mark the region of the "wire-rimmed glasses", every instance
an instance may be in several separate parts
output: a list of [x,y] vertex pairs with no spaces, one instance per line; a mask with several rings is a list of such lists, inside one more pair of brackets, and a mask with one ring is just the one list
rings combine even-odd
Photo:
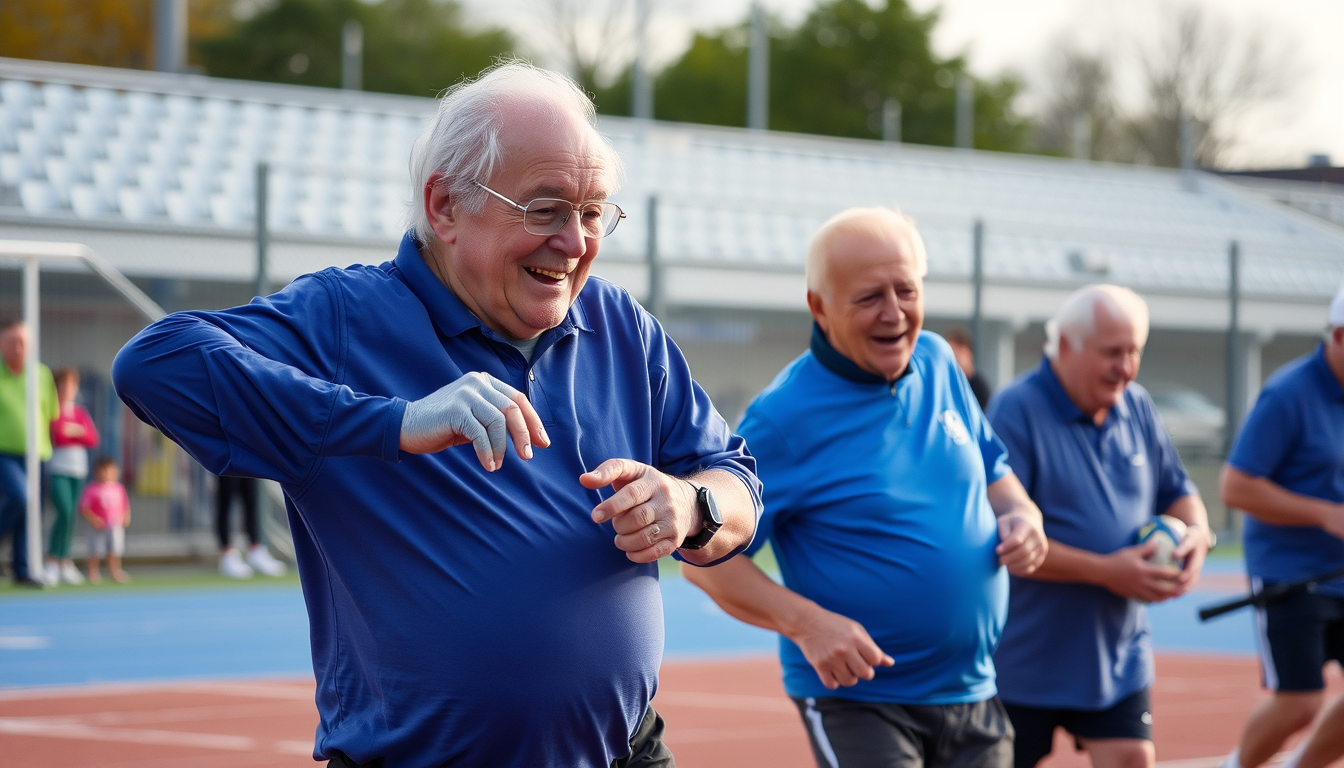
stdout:
[[611,234],[621,219],[626,218],[626,214],[614,203],[606,201],[586,201],[576,204],[560,198],[541,197],[533,199],[524,205],[520,204],[476,180],[472,180],[474,184],[522,213],[524,229],[530,234],[541,236],[554,235],[566,225],[573,212],[579,211],[581,228],[587,238],[601,238]]

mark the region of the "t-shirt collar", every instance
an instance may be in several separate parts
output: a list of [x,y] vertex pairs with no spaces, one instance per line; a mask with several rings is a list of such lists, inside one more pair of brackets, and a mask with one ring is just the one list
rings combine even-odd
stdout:
[[[431,270],[421,254],[420,244],[411,230],[402,237],[394,263],[404,275],[408,286],[426,308],[437,328],[447,337],[451,338],[471,329],[478,328],[487,336],[503,339],[498,333],[485,326],[452,291],[447,288]],[[593,332],[577,300],[570,308],[560,324],[546,333],[562,336],[576,329]]]
[[1331,398],[1337,400],[1344,400],[1344,388],[1330,367],[1325,355],[1325,344],[1321,343],[1318,347],[1313,359],[1313,363],[1321,380],[1326,393]]
[[[1045,383],[1045,388],[1049,392],[1051,399],[1063,419],[1067,420],[1081,420],[1095,425],[1091,416],[1082,412],[1069,396],[1054,371],[1050,359],[1043,354],[1039,369],[1039,373]],[[1123,395],[1107,414],[1107,421],[1116,418],[1125,419],[1129,418],[1129,408]]]
[[[888,381],[884,377],[865,370],[834,348],[826,338],[818,324],[814,320],[810,344],[811,354],[827,369],[841,377],[858,383],[888,385]],[[913,366],[909,363],[899,379],[908,374]]]

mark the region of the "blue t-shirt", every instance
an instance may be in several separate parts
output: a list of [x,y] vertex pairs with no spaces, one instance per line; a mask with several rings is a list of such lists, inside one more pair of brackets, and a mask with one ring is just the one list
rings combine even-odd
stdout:
[[[611,457],[627,457],[681,476],[713,467],[734,473],[758,496],[753,461],[694,381],[678,348],[624,290],[592,277],[560,325],[542,334],[530,363],[508,341],[481,324],[431,273],[408,234],[393,263],[326,270],[300,278],[280,293],[228,311],[177,313],[145,329],[120,352],[112,370],[119,394],[137,415],[155,425],[214,473],[277,479],[284,487],[309,619],[319,715],[314,756],[325,759],[336,748],[360,763],[383,757],[389,765],[604,766],[628,753],[628,741],[653,696],[663,648],[663,616],[655,564],[636,565],[614,546],[612,524],[594,525],[588,514],[611,490],[584,490],[577,477]],[[473,371],[485,371],[527,394],[553,443],[525,462],[510,447],[501,470],[486,473],[469,444],[428,455],[400,454],[398,444],[404,407]]]
[[992,653],[1004,620],[1007,582],[993,549],[999,544],[996,519],[986,497],[986,486],[1009,473],[1003,447],[987,424],[947,342],[930,332],[920,334],[907,373],[892,385],[843,359],[815,329],[812,350],[791,363],[750,405],[738,430],[751,446],[765,490],[765,508],[750,552],[770,540],[787,588],[863,625],[896,666],[877,668],[875,679],[833,691],[825,688],[796,645],[781,636],[781,655],[786,690],[794,697],[830,697],[909,704],[944,704],[980,701],[995,695]]
[[[1327,363],[1323,347],[1286,365],[1268,379],[1234,444],[1227,463],[1250,476],[1266,478],[1289,491],[1335,503],[1344,502],[1344,389]],[[1344,566],[1344,541],[1317,527],[1292,527],[1261,522],[1246,514],[1243,540],[1248,574],[1271,583],[1306,579]],[[1344,597],[1344,578],[1321,585],[1318,592]]]
[[[988,417],[1009,451],[1009,464],[1043,514],[1046,536],[1074,548],[1105,554],[1135,544],[1138,529],[1183,496],[1197,493],[1171,444],[1148,393],[1133,382],[1099,427],[1071,401],[1046,358],[1039,366],[1000,391],[991,403]],[[1093,585],[1042,581],[1011,576],[1008,620],[995,658],[1001,699],[1021,706],[1091,710],[1104,709],[1153,683],[1153,664],[1148,617],[1142,604]]]

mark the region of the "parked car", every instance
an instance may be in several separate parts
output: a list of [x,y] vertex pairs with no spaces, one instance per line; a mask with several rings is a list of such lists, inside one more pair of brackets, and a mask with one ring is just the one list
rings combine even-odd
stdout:
[[1173,444],[1184,459],[1220,457],[1224,449],[1224,438],[1226,419],[1224,409],[1201,393],[1190,389],[1173,389],[1151,392],[1152,397]]

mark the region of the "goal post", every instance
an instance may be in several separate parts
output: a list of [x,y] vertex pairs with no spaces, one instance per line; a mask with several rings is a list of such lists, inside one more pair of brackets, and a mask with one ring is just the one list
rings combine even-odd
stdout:
[[28,346],[24,363],[25,391],[25,457],[27,504],[27,542],[14,541],[14,547],[25,546],[27,550],[30,576],[40,581],[42,577],[42,539],[39,438],[40,408],[39,374],[40,322],[39,272],[42,264],[55,262],[82,263],[124,297],[151,323],[166,315],[162,308],[107,261],[83,244],[57,242],[0,240],[0,260],[21,261],[23,270],[22,287],[23,321],[29,331],[31,342]]

